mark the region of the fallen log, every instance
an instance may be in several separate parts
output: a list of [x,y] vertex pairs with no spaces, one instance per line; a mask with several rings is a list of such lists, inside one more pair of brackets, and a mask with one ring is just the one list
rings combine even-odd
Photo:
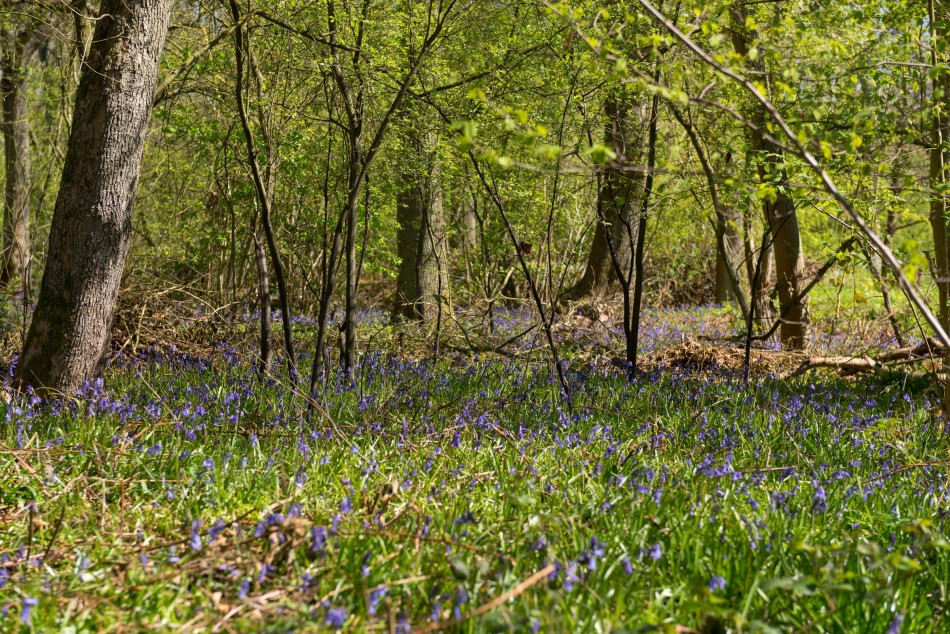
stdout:
[[854,372],[873,369],[882,364],[870,357],[856,357],[832,356],[830,357],[809,357],[796,372],[802,372],[808,369],[819,368],[825,367],[838,369],[844,371]]
[[817,356],[809,357],[794,371],[793,376],[797,376],[811,369],[820,368],[833,368],[850,375],[859,372],[872,370],[890,364],[903,364],[943,358],[946,350],[939,342],[929,337],[928,340],[915,346],[909,346],[887,351],[875,357],[865,356]]

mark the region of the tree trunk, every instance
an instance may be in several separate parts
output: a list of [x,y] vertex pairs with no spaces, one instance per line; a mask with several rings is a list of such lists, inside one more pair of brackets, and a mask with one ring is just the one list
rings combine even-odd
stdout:
[[288,372],[291,384],[295,389],[297,384],[296,356],[293,340],[292,319],[289,296],[284,269],[271,221],[274,180],[271,171],[275,161],[272,141],[262,118],[261,128],[266,144],[267,175],[266,182],[259,165],[253,132],[251,128],[244,97],[244,58],[250,47],[248,35],[240,24],[240,9],[236,1],[232,0],[230,4],[236,28],[234,34],[236,75],[235,82],[235,100],[245,139],[249,164],[258,200],[261,207],[261,226],[266,242],[278,290],[278,300],[280,305],[284,339],[285,352],[287,356]]
[[81,65],[85,59],[86,55],[92,35],[92,27],[94,23],[93,14],[94,10],[90,8],[88,0],[71,0],[70,12],[73,14],[75,40],[73,44],[74,55]]
[[[773,184],[774,196],[763,201],[763,210],[770,232],[775,262],[776,284],[779,297],[781,326],[780,335],[783,348],[793,350],[804,348],[807,331],[807,299],[801,292],[805,285],[805,266],[799,225],[795,205],[790,193],[790,185],[787,172],[784,166],[785,158],[783,149],[765,137],[765,132],[768,113],[760,104],[755,103],[750,118],[755,127],[750,130],[750,144],[757,157],[757,166],[760,182]],[[761,56],[753,60],[749,54],[749,42],[758,39],[755,33],[749,33],[746,27],[746,12],[744,6],[736,4],[733,8],[733,41],[736,51],[745,58],[751,70],[767,84],[771,84],[771,78]]]
[[755,236],[751,219],[747,213],[743,223],[745,232],[744,247],[747,277],[749,283],[751,299],[750,308],[753,314],[754,325],[760,329],[769,328],[772,323],[772,309],[769,294],[770,282],[773,270],[772,243],[767,234],[760,250],[755,248]]
[[738,218],[728,208],[722,207],[717,210],[716,223],[716,244],[715,295],[717,303],[722,304],[731,301],[738,301],[743,290],[738,285],[739,276],[737,263],[743,250],[742,240],[737,227]]
[[158,64],[168,29],[172,0],[103,0],[91,49],[80,79],[61,183],[51,225],[48,254],[38,301],[15,377],[19,385],[29,384],[49,391],[69,394],[96,375],[107,351],[117,297],[130,242],[132,209],[158,73]]
[[[798,350],[804,348],[807,331],[808,316],[807,311],[807,299],[801,292],[805,285],[805,266],[799,225],[794,203],[788,193],[788,176],[782,168],[779,180],[779,190],[774,201],[766,201],[764,205],[772,236],[776,276],[776,286],[778,290],[781,322],[780,337],[783,348],[789,350]],[[776,166],[771,158],[766,160],[770,168]],[[780,156],[773,161],[783,160]]]
[[[602,217],[596,225],[593,241],[581,280],[565,294],[565,298],[573,300],[605,294],[617,280],[608,243],[608,233],[619,261],[627,263],[632,261],[631,253],[637,234],[637,223],[634,217],[643,189],[643,173],[639,174],[640,178],[635,178],[630,168],[636,166],[642,154],[644,143],[642,127],[647,123],[647,113],[641,108],[639,120],[632,120],[629,102],[610,95],[605,102],[605,144],[616,154],[616,158],[605,168],[598,193],[598,205],[602,212]],[[631,265],[625,273],[629,278],[633,273]]]
[[345,214],[344,250],[345,270],[345,313],[341,331],[341,363],[344,374],[350,379],[356,362],[356,330],[355,317],[358,288],[356,242],[358,218],[359,196],[362,183],[360,176],[360,170],[362,162],[359,136],[354,134],[350,139],[348,199]]
[[738,229],[739,215],[724,203],[719,193],[717,174],[695,127],[690,118],[682,113],[674,106],[670,106],[671,112],[686,132],[706,178],[715,215],[716,264],[715,271],[715,291],[716,301],[721,304],[733,300],[738,302],[744,318],[748,316],[748,303],[740,282],[739,260],[743,250],[743,243]]
[[472,252],[477,246],[478,230],[474,196],[466,190],[462,195],[460,216],[461,246],[464,253]]
[[423,174],[411,173],[404,174],[403,181],[409,185],[397,194],[397,217],[400,227],[398,234],[398,251],[401,261],[397,282],[396,312],[408,318],[428,322],[436,318],[439,306],[447,291],[446,265],[448,256],[443,215],[443,203],[438,168],[432,167],[434,158],[426,161],[429,165]]
[[270,370],[272,358],[272,315],[270,289],[270,281],[265,252],[263,245],[264,240],[263,231],[253,228],[253,239],[256,265],[258,273],[258,290],[260,313],[260,333],[258,371],[261,379],[265,378]]
[[[943,93],[932,105],[933,131],[929,175],[931,195],[930,200],[930,219],[934,242],[934,272],[936,285],[938,289],[938,313],[940,324],[945,331],[950,327],[950,249],[947,220],[948,208],[948,142],[950,138],[950,116],[946,115],[950,101],[950,76],[945,67],[950,58],[947,52],[947,37],[950,32],[950,5],[940,0],[930,0],[928,8],[931,28],[931,60],[933,67],[932,94]],[[942,413],[945,419],[950,419],[950,348],[944,355],[941,380],[943,384]]]
[[4,53],[0,83],[0,93],[3,103],[2,131],[4,140],[5,164],[5,185],[2,251],[0,263],[0,287],[7,287],[13,280],[19,280],[20,291],[27,293],[29,289],[29,272],[31,253],[29,222],[31,187],[31,163],[26,82],[23,66],[25,49],[23,37],[5,28],[2,35]]

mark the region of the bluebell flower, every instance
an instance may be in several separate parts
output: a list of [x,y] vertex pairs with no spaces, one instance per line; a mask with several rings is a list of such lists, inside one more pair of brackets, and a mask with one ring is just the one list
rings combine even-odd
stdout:
[[327,626],[338,629],[343,627],[347,619],[348,613],[346,609],[341,607],[331,608],[327,613],[326,622]]
[[708,588],[710,592],[714,592],[726,589],[726,580],[722,576],[715,575],[708,581]]
[[370,592],[367,611],[371,615],[376,616],[379,602],[385,597],[388,589],[385,585]]
[[563,589],[567,592],[571,592],[576,584],[580,582],[581,580],[577,573],[577,562],[572,561],[567,564],[565,571],[565,579],[563,585]]
[[624,571],[627,576],[631,576],[634,571],[631,560],[628,556],[624,556],[621,561],[622,562]]
[[327,529],[322,526],[316,526],[311,528],[311,538],[312,540],[311,551],[315,553],[321,553],[325,550],[327,534]]
[[227,525],[222,519],[218,519],[210,528],[208,532],[209,536],[208,543],[211,544],[216,540],[220,533],[224,531]]
[[39,602],[37,598],[31,597],[25,597],[22,601],[20,617],[20,621],[28,627],[32,626],[31,616],[33,608],[37,606]]
[[196,552],[202,550],[202,541],[199,529],[200,531],[201,522],[199,519],[195,519],[192,524],[190,542],[190,547]]

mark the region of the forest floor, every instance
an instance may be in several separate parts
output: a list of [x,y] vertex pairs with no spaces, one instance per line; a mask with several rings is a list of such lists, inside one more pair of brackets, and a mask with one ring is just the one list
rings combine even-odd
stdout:
[[[935,418],[928,376],[893,368],[846,378],[827,372],[790,376],[759,367],[747,385],[734,367],[682,362],[668,352],[677,345],[730,335],[736,326],[719,309],[651,312],[645,319],[643,350],[652,361],[636,381],[629,383],[608,352],[619,348],[614,329],[559,330],[574,409],[569,409],[532,332],[505,346],[504,354],[469,355],[447,345],[438,363],[420,359],[391,338],[363,359],[354,383],[334,377],[321,386],[322,410],[307,420],[302,402],[280,378],[260,384],[247,354],[223,347],[201,357],[165,348],[118,354],[104,378],[76,397],[52,403],[19,396],[7,406],[0,438],[0,631],[89,632],[172,631],[202,632],[286,631],[473,632],[947,632],[950,573],[947,526],[950,449],[946,426]],[[868,347],[851,327],[845,336],[818,336],[822,352],[856,354]],[[511,314],[492,339],[503,343],[524,330]]]

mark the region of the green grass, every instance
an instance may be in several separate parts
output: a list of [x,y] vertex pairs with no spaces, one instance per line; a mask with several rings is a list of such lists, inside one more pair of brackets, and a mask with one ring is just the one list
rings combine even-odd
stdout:
[[[34,631],[324,631],[332,608],[350,631],[404,631],[459,619],[449,631],[674,631],[676,625],[713,631],[885,632],[899,614],[906,632],[945,632],[950,559],[946,539],[948,448],[945,429],[922,404],[928,388],[901,375],[864,376],[853,382],[812,375],[789,385],[766,377],[747,387],[727,377],[658,374],[630,387],[615,369],[596,367],[574,376],[575,415],[559,409],[558,392],[545,367],[494,361],[424,365],[372,358],[355,389],[327,388],[325,413],[308,422],[280,385],[257,386],[249,367],[217,359],[208,367],[171,360],[109,370],[109,393],[93,391],[57,412],[44,405],[8,407],[0,457],[0,547],[9,576],[0,590],[1,631],[31,631],[20,619],[24,597],[39,599],[30,617]],[[326,547],[314,550],[314,532],[326,530]],[[715,575],[725,579],[725,588],[709,590]],[[148,401],[162,401],[161,411],[144,409]],[[553,564],[555,575],[535,575]]]

